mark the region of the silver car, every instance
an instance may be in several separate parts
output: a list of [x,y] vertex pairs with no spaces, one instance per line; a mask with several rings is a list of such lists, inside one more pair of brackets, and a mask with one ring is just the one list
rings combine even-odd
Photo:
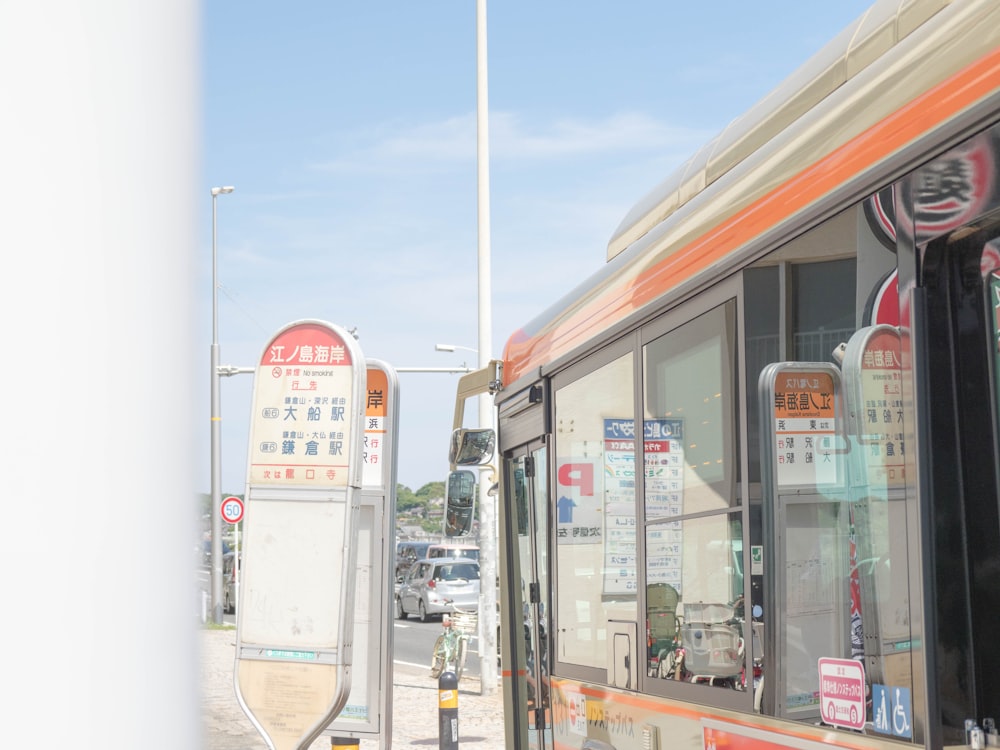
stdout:
[[395,595],[395,614],[398,619],[405,619],[410,615],[416,615],[424,623],[431,617],[453,612],[456,606],[464,610],[474,610],[478,608],[480,592],[480,570],[478,561],[468,558],[438,558],[419,560],[412,565]]

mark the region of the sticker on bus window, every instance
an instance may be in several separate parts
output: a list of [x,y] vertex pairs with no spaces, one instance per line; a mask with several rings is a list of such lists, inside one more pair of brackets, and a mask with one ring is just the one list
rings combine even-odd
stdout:
[[865,705],[865,677],[863,664],[857,660],[820,657],[818,661],[820,688],[820,708],[823,721],[834,726],[859,730],[864,728],[866,716]]

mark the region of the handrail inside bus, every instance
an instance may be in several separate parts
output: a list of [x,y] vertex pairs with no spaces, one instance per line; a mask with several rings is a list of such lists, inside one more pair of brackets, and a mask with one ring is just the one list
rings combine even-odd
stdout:
[[502,360],[492,359],[485,367],[471,372],[460,377],[457,388],[452,430],[459,429],[463,426],[465,405],[467,400],[472,397],[488,393],[492,395],[501,390]]

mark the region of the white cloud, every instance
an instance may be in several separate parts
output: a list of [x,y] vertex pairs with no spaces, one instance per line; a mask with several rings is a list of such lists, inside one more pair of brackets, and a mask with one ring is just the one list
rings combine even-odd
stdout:
[[[618,153],[681,149],[687,151],[707,140],[710,135],[704,131],[670,125],[642,113],[629,112],[614,114],[600,119],[562,118],[550,122],[530,123],[523,115],[507,112],[492,112],[490,116],[490,149],[492,158],[505,161],[534,161],[572,157],[612,155]],[[361,145],[364,137],[346,138],[360,146],[350,152],[312,165],[316,170],[357,173],[394,171],[404,165],[420,164],[423,169],[472,162],[476,155],[476,120],[474,113],[404,128],[387,123],[374,129],[367,145]]]
[[698,143],[705,139],[705,133],[668,125],[642,113],[618,113],[602,119],[589,121],[577,118],[564,118],[532,128],[525,125],[522,117],[511,113],[497,113],[491,116],[491,149],[499,157],[517,159],[538,159],[585,155],[608,155],[616,153],[646,151],[676,147],[680,144]]
[[452,163],[473,160],[475,156],[475,119],[473,114],[407,127],[392,123],[384,124],[373,129],[370,136],[356,134],[349,139],[362,144],[366,140],[373,141],[367,145],[363,145],[328,161],[315,163],[312,168],[323,171],[359,173],[392,171],[399,168],[402,163],[420,162],[427,166],[436,163]]

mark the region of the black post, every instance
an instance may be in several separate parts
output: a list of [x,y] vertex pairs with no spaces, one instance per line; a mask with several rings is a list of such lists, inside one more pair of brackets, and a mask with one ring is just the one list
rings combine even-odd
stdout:
[[439,750],[457,750],[459,742],[458,737],[458,680],[455,673],[451,671],[444,671],[439,677]]

